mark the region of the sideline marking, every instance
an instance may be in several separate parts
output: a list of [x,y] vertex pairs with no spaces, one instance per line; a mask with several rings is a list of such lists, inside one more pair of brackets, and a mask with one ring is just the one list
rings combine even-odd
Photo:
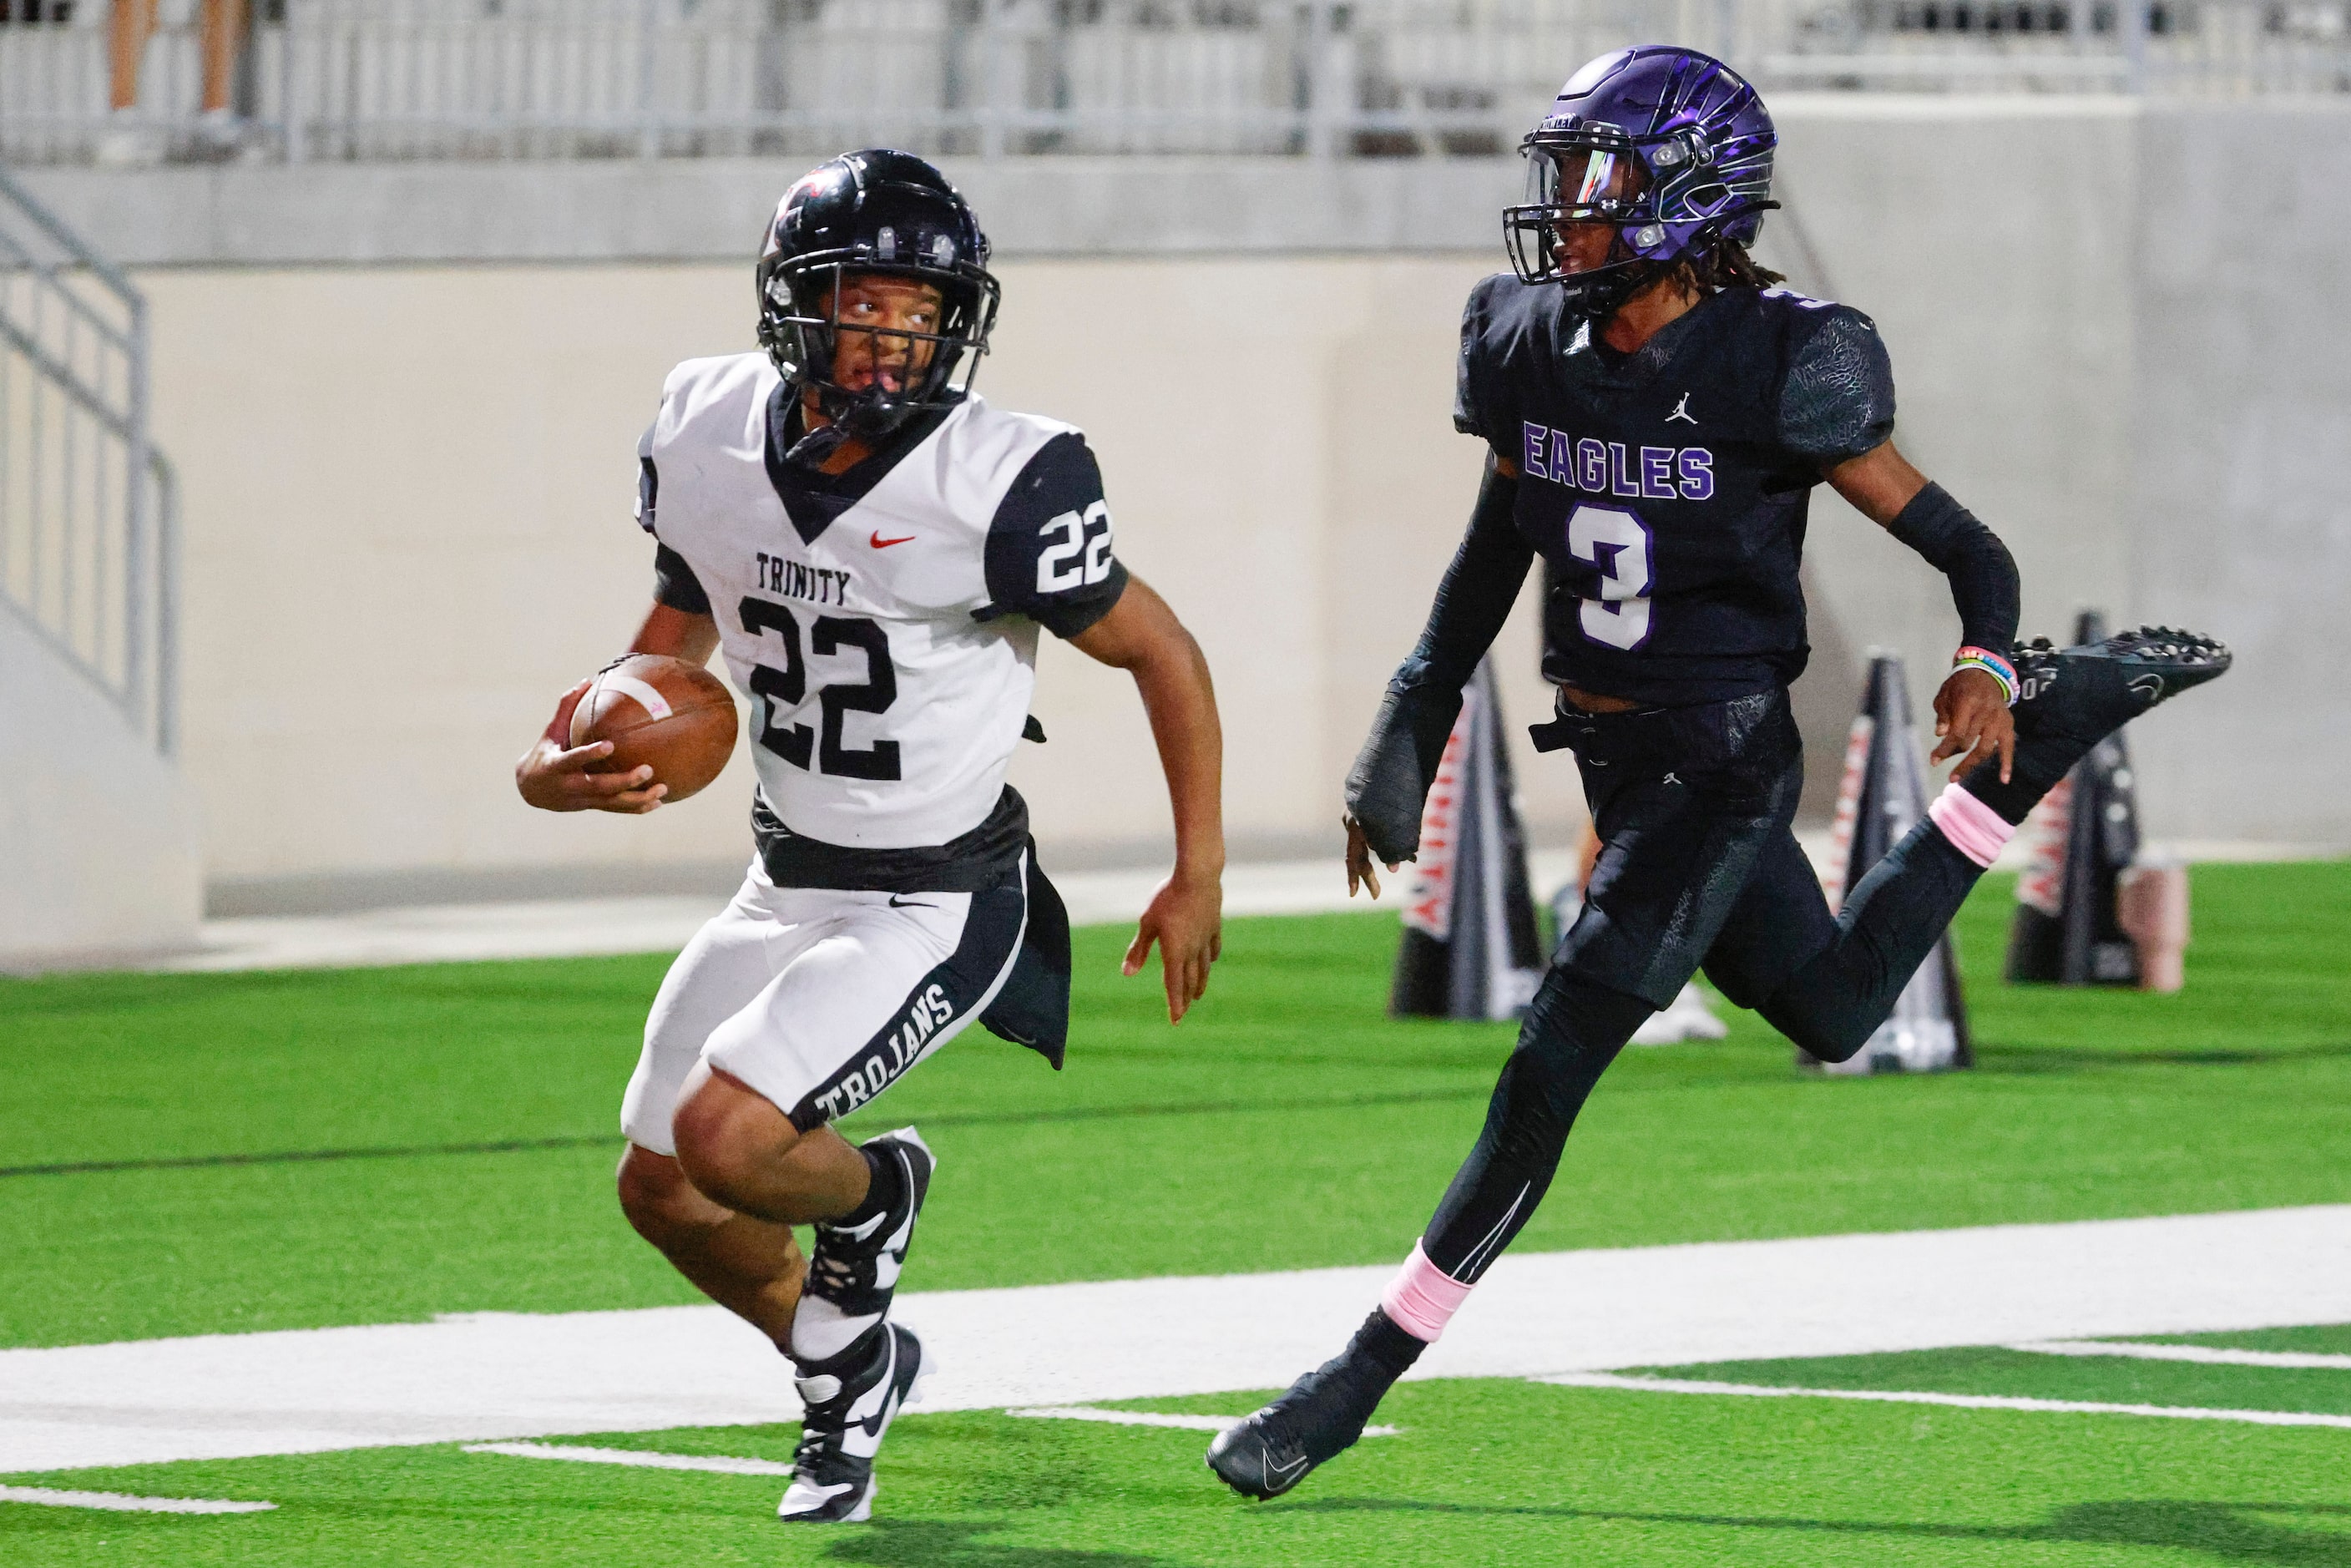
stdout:
[[235,1514],[273,1511],[278,1505],[265,1501],[144,1497],[126,1494],[0,1485],[0,1501],[113,1511],[182,1514]]
[[[1076,1420],[1108,1424],[1221,1432],[1238,1425],[1247,1417],[1209,1415],[1173,1414],[1114,1410],[1085,1406],[1060,1406],[1006,1409],[1005,1414],[1012,1417]],[[1400,1428],[1389,1425],[1367,1426],[1361,1435],[1367,1437],[1399,1435]]]
[[1531,1380],[1561,1385],[1650,1393],[1746,1396],[1816,1398],[2052,1413],[2104,1414],[2219,1421],[2273,1426],[2351,1427],[2351,1416],[2117,1403],[2063,1401],[2015,1396],[1972,1396],[1922,1392],[1815,1388],[1675,1379],[1619,1376],[1601,1372],[1553,1375]]
[[2116,1357],[2200,1364],[2279,1368],[2351,1370],[2351,1354],[2318,1353],[2270,1352],[2230,1347],[2077,1340],[2052,1340],[2005,1344],[1998,1348],[2024,1353],[2076,1357]]
[[766,1476],[791,1476],[794,1467],[778,1461],[723,1456],[690,1456],[662,1452],[525,1442],[465,1444],[463,1452],[664,1469]]

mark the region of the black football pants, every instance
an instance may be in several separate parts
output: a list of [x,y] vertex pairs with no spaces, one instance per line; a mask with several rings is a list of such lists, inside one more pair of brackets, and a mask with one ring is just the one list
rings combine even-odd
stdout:
[[1616,716],[1570,715],[1535,730],[1539,745],[1575,750],[1601,846],[1579,917],[1559,947],[1497,1084],[1481,1135],[1437,1207],[1422,1241],[1428,1259],[1453,1279],[1474,1283],[1531,1216],[1550,1185],[1575,1116],[1602,1073],[1648,1014],[1669,1004],[1699,967],[1732,1003],[1753,1009],[1815,1057],[1837,1062],[1855,1054],[1882,1023],[1981,872],[1925,821],[1878,862],[1834,916],[1790,827],[1802,787],[1802,749],[1784,691],[1725,703]]

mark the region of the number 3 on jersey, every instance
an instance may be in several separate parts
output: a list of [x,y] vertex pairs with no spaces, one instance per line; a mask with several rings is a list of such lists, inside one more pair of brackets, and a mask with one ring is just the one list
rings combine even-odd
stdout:
[[1653,534],[1635,514],[1623,508],[1583,504],[1570,517],[1567,533],[1570,552],[1578,559],[1593,564],[1602,572],[1601,597],[1582,599],[1579,622],[1583,632],[1593,642],[1627,651],[1638,648],[1649,636],[1652,605],[1648,596],[1654,586]]

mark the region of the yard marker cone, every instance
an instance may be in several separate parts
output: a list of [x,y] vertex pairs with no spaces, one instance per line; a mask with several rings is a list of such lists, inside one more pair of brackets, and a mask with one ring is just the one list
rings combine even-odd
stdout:
[[1402,938],[1389,1008],[1393,1015],[1501,1019],[1518,1017],[1531,999],[1543,970],[1521,825],[1504,739],[1497,683],[1489,663],[1482,663],[1464,692],[1463,707],[1447,741],[1424,810],[1418,853],[1405,878]]
[[[1839,907],[1871,867],[1924,817],[1927,802],[1920,747],[1914,731],[1904,670],[1898,655],[1874,652],[1862,706],[1851,731],[1823,883],[1832,906]],[[1798,1049],[1798,1064],[1835,1074],[1938,1071],[1971,1065],[1971,1053],[1954,952],[1947,931],[1900,994],[1892,1013],[1858,1053],[1845,1063],[1824,1063]]]
[[[2119,730],[2097,745],[2034,809],[2023,828],[2031,859],[2020,878],[2004,974],[2010,982],[2137,986],[2142,980],[2142,957],[2124,921],[2120,887],[2139,850],[2134,773]],[[2184,946],[2186,920],[2184,871],[2176,873],[2181,886],[2149,904],[2150,958],[2162,952],[2174,930]],[[2106,634],[2102,614],[2091,610],[2080,615],[2074,643],[2098,642]],[[2172,952],[2158,962],[2159,980],[2176,980],[2177,955]],[[2168,908],[2173,896],[2182,901],[2175,913]]]

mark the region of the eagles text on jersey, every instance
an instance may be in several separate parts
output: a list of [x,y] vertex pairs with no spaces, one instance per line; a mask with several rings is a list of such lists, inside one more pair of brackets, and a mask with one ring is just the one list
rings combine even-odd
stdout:
[[641,443],[640,522],[658,539],[657,597],[715,618],[733,682],[747,696],[763,811],[781,832],[860,852],[947,844],[1019,800],[1004,786],[1008,760],[1028,723],[1039,625],[1072,637],[1107,613],[1124,588],[1097,465],[1079,432],[1055,421],[991,409],[976,396],[916,420],[876,454],[834,481],[781,463],[779,437],[790,414],[778,373],[761,353],[684,361],[668,376],[658,417]]

